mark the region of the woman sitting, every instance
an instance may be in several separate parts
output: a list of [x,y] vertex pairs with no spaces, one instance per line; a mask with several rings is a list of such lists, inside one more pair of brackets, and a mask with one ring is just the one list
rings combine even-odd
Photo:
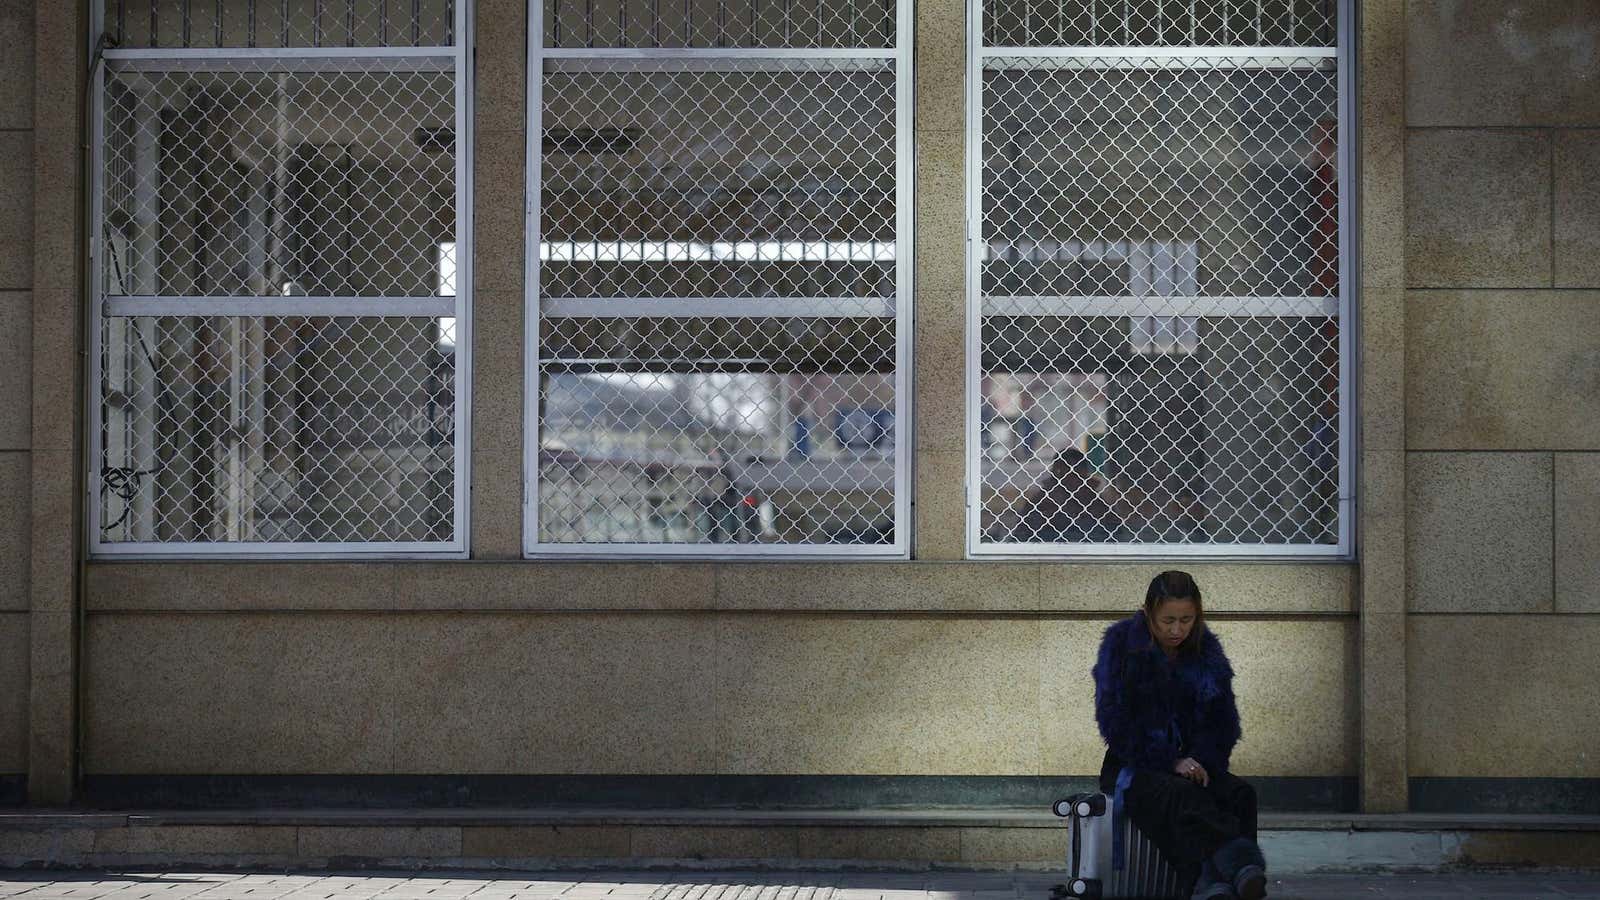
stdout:
[[1265,861],[1257,844],[1256,796],[1253,787],[1228,771],[1230,755],[1242,732],[1232,687],[1233,671],[1219,640],[1205,627],[1201,591],[1187,572],[1166,571],[1152,579],[1141,611],[1107,628],[1094,669],[1097,723],[1108,748],[1100,775],[1101,791],[1115,795],[1115,810],[1125,813],[1181,874],[1195,879],[1194,898],[1258,900],[1266,895]]

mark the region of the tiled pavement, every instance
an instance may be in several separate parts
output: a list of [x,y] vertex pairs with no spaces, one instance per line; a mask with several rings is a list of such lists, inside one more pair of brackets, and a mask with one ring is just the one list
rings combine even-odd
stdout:
[[[0,870],[0,897],[33,900],[142,900],[146,898],[203,898],[207,900],[489,900],[1047,900],[1050,886],[1062,878],[1048,873],[960,873],[604,872],[419,872],[189,873]],[[1513,874],[1369,875],[1294,876],[1272,883],[1268,896],[1274,900],[1350,900],[1370,897],[1433,900],[1437,898],[1600,899],[1600,874],[1517,873]]]

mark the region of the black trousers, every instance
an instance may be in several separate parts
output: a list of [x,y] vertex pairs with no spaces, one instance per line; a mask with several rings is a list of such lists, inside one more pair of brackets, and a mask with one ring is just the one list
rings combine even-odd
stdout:
[[[1171,864],[1190,877],[1198,875],[1201,864],[1223,845],[1238,837],[1257,838],[1257,802],[1255,790],[1246,781],[1229,773],[1210,773],[1209,785],[1203,786],[1177,774],[1137,771],[1125,797],[1125,812]],[[1115,761],[1108,757],[1101,776],[1101,790],[1114,795],[1117,768],[1111,768]]]

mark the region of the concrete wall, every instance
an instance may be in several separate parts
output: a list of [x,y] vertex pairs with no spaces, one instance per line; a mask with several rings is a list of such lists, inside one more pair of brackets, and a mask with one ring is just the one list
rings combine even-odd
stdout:
[[34,27],[33,4],[27,0],[0,1],[0,45],[9,48],[0,60],[0,796],[15,795],[27,770],[30,606],[31,405],[33,246],[33,53]]
[[[1093,727],[1088,673],[1100,633],[1140,589],[1148,567],[922,563],[860,566],[508,564],[311,566],[311,579],[278,579],[269,567],[212,565],[94,566],[89,580],[85,769],[88,774],[699,774],[1084,775],[1097,773],[1103,748]],[[1348,567],[1199,566],[1197,577],[1216,586],[1217,630],[1234,658],[1249,732],[1236,757],[1240,771],[1260,775],[1347,777],[1356,774],[1353,585]]]
[[1599,627],[1593,582],[1600,571],[1600,416],[1600,263],[1600,85],[1595,78],[1600,19],[1593,3],[1580,0],[1487,4],[1458,0],[1408,0],[1406,7],[1405,99],[1406,625],[1409,773],[1415,779],[1600,776],[1600,755],[1592,750],[1600,722],[1588,676]]
[[[1086,673],[1099,629],[1136,605],[1153,565],[966,562],[963,557],[964,7],[960,0],[917,3],[914,561],[890,565],[553,564],[521,562],[522,390],[523,244],[526,12],[524,0],[479,0],[477,87],[471,563],[90,563],[80,600],[73,570],[79,531],[77,333],[77,167],[72,71],[81,71],[81,10],[0,0],[0,43],[30,49],[0,59],[0,110],[0,423],[0,777],[26,773],[36,803],[67,799],[75,758],[92,778],[162,775],[451,774],[1089,775],[1099,767]],[[1193,565],[1237,666],[1246,733],[1236,765],[1247,776],[1359,777],[1363,809],[1393,811],[1455,779],[1560,778],[1593,796],[1599,723],[1585,680],[1597,606],[1585,577],[1600,569],[1600,438],[1595,225],[1600,224],[1600,92],[1591,76],[1600,20],[1585,0],[1508,4],[1365,0],[1358,47],[1361,241],[1359,564]],[[75,602],[86,615],[81,693],[76,686]],[[85,722],[81,757],[74,757],[75,696]]]

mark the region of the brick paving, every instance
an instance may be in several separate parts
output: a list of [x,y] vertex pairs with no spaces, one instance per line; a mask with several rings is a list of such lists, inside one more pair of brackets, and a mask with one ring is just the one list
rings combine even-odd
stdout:
[[[209,900],[612,900],[1044,900],[1062,876],[1035,872],[997,873],[639,872],[295,872],[101,872],[37,870],[0,870],[0,898],[34,900],[160,900],[164,898],[203,898]],[[1444,898],[1515,898],[1519,900],[1600,899],[1600,874],[1515,873],[1505,874],[1467,874],[1294,876],[1274,881],[1269,890],[1271,900],[1351,900],[1374,897],[1437,900]]]

